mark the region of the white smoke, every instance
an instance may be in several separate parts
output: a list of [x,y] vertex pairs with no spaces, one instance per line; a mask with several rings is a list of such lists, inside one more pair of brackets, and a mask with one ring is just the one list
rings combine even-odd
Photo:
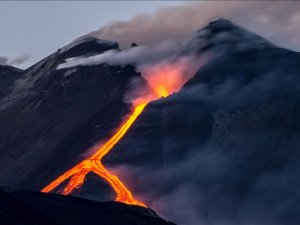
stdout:
[[[150,46],[139,46],[129,49],[123,51],[113,50],[107,51],[101,54],[96,55],[88,57],[83,56],[81,57],[75,57],[67,59],[65,63],[59,65],[57,69],[64,69],[73,67],[81,65],[84,66],[88,66],[100,64],[105,63],[111,65],[124,65],[129,64],[142,65],[147,64],[147,65],[156,63],[166,59],[177,58],[184,51],[188,54],[193,55],[193,49],[195,49],[197,44],[196,42],[192,42],[192,39],[187,39],[184,41],[180,42],[172,40],[165,41],[156,45]],[[194,45],[193,47],[190,45]]]

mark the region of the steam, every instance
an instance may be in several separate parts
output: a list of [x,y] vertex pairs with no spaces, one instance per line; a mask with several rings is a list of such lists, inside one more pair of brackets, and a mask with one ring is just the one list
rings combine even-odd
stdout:
[[143,45],[153,45],[169,39],[182,40],[192,32],[203,26],[209,21],[217,17],[224,17],[244,27],[269,39],[276,44],[296,50],[300,50],[300,45],[299,41],[300,37],[298,26],[300,19],[300,3],[295,1],[220,1],[208,2],[186,3],[180,6],[161,9],[152,14],[138,14],[130,20],[126,22],[112,22],[89,34],[104,39],[113,40],[119,42],[122,47],[128,47],[133,41]]

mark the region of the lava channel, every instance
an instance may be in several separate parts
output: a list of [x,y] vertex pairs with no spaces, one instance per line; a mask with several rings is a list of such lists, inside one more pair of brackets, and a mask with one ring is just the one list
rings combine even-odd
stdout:
[[83,184],[86,176],[89,172],[93,172],[107,181],[114,190],[117,195],[115,201],[122,202],[128,204],[137,205],[145,207],[147,206],[143,203],[135,199],[132,194],[129,190],[122,182],[118,177],[112,174],[106,169],[104,167],[101,161],[104,156],[113,148],[124,135],[145,108],[146,104],[141,104],[136,106],[134,110],[130,116],[123,124],[115,134],[102,146],[97,150],[95,154],[76,165],[53,181],[47,186],[40,191],[48,193],[70,178],[69,182],[63,189],[59,191],[60,194],[67,195],[71,193],[76,189],[80,189]]

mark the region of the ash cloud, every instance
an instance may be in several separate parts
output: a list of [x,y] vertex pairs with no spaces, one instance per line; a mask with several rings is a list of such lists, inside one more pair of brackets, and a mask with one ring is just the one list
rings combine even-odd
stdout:
[[127,47],[134,41],[143,45],[153,45],[169,39],[181,40],[187,37],[192,32],[203,26],[209,21],[217,17],[224,17],[269,39],[276,44],[296,50],[300,50],[300,33],[298,28],[298,24],[300,20],[300,4],[296,1],[219,1],[217,2],[185,3],[180,6],[168,8],[163,8],[152,14],[138,14],[129,21],[121,22],[112,22],[89,34],[99,38],[113,40],[119,42],[122,47]]

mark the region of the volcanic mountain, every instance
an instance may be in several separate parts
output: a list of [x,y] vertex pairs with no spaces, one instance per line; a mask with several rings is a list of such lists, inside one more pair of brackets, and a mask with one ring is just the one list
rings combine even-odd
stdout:
[[[300,83],[300,54],[292,51],[275,46],[263,38],[224,19],[220,19],[210,23],[194,35],[199,44],[195,49],[198,56],[209,54],[210,58],[177,93],[150,102],[128,130],[126,134],[103,159],[103,163],[126,182],[132,192],[141,197],[147,205],[156,209],[167,218],[179,224],[225,224],[296,225],[299,220],[299,163],[300,155],[298,150],[300,127],[299,89]],[[65,62],[67,58],[97,55],[110,50],[121,51],[117,43],[86,37],[68,45],[28,69],[16,73],[20,78],[10,80],[0,100],[0,150],[0,185],[19,189],[40,190],[66,171],[86,158],[86,151],[102,140],[110,138],[125,116],[132,111],[131,105],[124,100],[133,82],[149,89],[147,82],[134,65],[114,66],[105,63],[91,66],[77,66],[72,68],[57,70],[57,66]],[[89,174],[80,192],[73,195],[96,200],[112,200],[114,193],[108,184],[93,174]],[[64,204],[67,198],[35,193],[42,206],[55,197],[57,204]]]

